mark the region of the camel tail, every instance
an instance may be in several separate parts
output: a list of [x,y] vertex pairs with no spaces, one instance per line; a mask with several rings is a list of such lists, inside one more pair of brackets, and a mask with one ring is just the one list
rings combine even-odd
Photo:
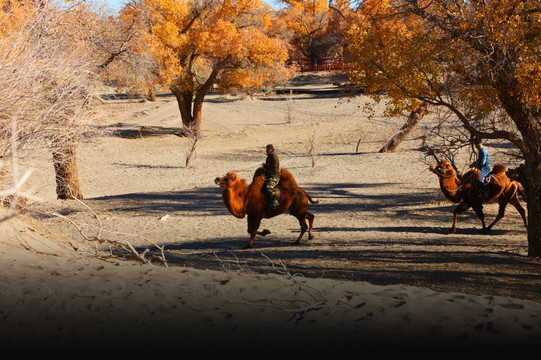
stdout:
[[317,200],[312,199],[311,197],[305,190],[301,189],[300,189],[307,197],[310,203],[315,204],[319,204],[319,201]]

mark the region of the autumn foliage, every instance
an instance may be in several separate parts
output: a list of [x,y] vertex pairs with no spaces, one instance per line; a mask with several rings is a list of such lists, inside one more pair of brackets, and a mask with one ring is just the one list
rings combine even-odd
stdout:
[[352,75],[355,81],[370,92],[385,89],[393,100],[397,110],[403,109],[416,100],[438,102],[442,95],[452,98],[458,103],[466,104],[478,113],[488,113],[501,106],[495,91],[490,85],[498,74],[493,71],[510,71],[517,82],[517,88],[521,93],[521,101],[531,108],[541,108],[540,96],[541,90],[539,81],[530,81],[541,76],[539,53],[539,5],[532,1],[507,0],[503,1],[404,1],[370,0],[363,3],[360,20],[349,30],[349,50],[358,56],[356,70]]
[[343,37],[348,25],[347,18],[350,17],[353,10],[350,6],[350,2],[343,0],[334,1],[320,0],[301,1],[297,0],[282,0],[284,7],[279,11],[278,16],[279,21],[283,23],[285,38],[287,38],[290,45],[291,60],[297,60],[303,57],[315,61],[323,59],[337,57],[343,55]]
[[506,140],[514,145],[524,160],[525,170],[522,178],[528,204],[528,220],[529,254],[541,257],[541,207],[538,200],[541,196],[541,81],[541,60],[539,51],[541,43],[541,3],[533,0],[470,1],[418,0],[368,0],[363,2],[359,19],[349,33],[349,48],[356,61],[351,77],[354,82],[377,100],[388,102],[388,111],[397,113],[413,109],[422,103],[447,109],[472,137]]
[[[46,0],[0,0],[0,155],[8,154],[13,137],[43,144],[60,163],[75,156],[74,146],[82,137],[93,114],[90,110],[95,86],[100,82],[141,96],[158,90],[171,92],[177,100],[185,134],[200,134],[204,100],[209,91],[243,91],[248,93],[267,89],[288,79],[293,72],[285,64],[302,56],[313,59],[344,55],[353,61],[349,76],[352,83],[367,95],[387,104],[387,114],[444,109],[467,136],[507,141],[525,164],[522,179],[528,204],[528,239],[530,255],[541,256],[541,146],[541,5],[538,0],[371,0],[355,1],[335,0],[281,0],[282,10],[275,11],[259,0],[133,0],[117,15],[105,16],[90,9],[84,1],[59,11]],[[69,166],[62,171],[69,175]]]
[[257,89],[287,80],[288,71],[284,65],[288,57],[286,45],[272,34],[272,19],[269,7],[258,0],[220,1],[216,0],[194,1],[172,0],[144,0],[138,6],[126,8],[122,15],[148,19],[148,24],[145,35],[149,50],[156,60],[160,84],[172,91],[178,101],[184,127],[186,131],[198,133],[201,125],[201,116],[204,96],[213,88],[225,91],[230,90]]

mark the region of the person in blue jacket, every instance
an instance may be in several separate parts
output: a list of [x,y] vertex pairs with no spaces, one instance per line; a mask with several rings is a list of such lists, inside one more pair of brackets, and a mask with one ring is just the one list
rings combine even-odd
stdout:
[[489,190],[487,186],[484,181],[485,177],[490,173],[491,169],[491,158],[489,152],[483,144],[482,139],[477,138],[473,141],[475,146],[478,151],[478,156],[477,161],[475,164],[475,168],[479,169],[481,173],[481,177],[478,181],[479,188],[482,195],[487,195]]

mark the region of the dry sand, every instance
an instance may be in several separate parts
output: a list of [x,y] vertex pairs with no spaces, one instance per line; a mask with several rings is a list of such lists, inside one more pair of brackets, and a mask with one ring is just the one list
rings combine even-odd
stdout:
[[[460,217],[456,234],[448,234],[454,206],[445,200],[419,149],[425,126],[421,126],[393,153],[379,154],[380,147],[401,125],[405,118],[384,116],[380,110],[371,120],[363,110],[367,97],[313,92],[333,85],[317,83],[312,92],[247,98],[209,94],[204,108],[203,133],[188,168],[184,164],[191,140],[176,135],[180,121],[174,98],[164,95],[155,103],[132,100],[108,100],[102,108],[110,113],[103,125],[119,130],[116,136],[103,136],[79,147],[79,172],[85,202],[56,200],[53,169],[47,156],[38,154],[24,159],[24,167],[37,167],[29,186],[43,201],[30,203],[26,214],[1,224],[0,343],[6,346],[55,346],[139,348],[196,348],[205,351],[238,350],[253,346],[265,353],[291,346],[300,350],[408,346],[426,349],[498,348],[510,346],[533,347],[541,341],[541,263],[526,256],[526,232],[516,211],[511,207],[490,234],[478,234],[479,222],[471,212]],[[315,215],[315,239],[292,245],[299,232],[297,220],[287,214],[263,221],[262,227],[271,230],[271,235],[256,238],[253,250],[240,250],[247,242],[246,222],[227,213],[214,178],[232,170],[248,180],[265,158],[264,146],[273,142],[283,166],[291,170],[299,185],[321,202],[309,208]],[[163,245],[168,266],[146,265],[116,257],[95,258],[94,250],[108,250],[107,244],[85,241],[73,224],[101,226],[101,239],[128,241],[139,250]],[[491,203],[484,208],[489,221],[494,218],[498,207]],[[95,227],[85,226],[84,231],[89,237],[99,235]],[[144,125],[142,139],[137,134]]]

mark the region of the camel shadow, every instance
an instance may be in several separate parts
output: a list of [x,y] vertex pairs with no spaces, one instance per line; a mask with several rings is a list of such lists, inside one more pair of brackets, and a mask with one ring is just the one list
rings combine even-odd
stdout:
[[[351,241],[335,246],[323,247],[309,243],[294,246],[285,241],[262,240],[257,243],[257,248],[246,250],[239,250],[239,237],[224,237],[219,239],[166,245],[168,263],[173,266],[183,266],[214,270],[248,270],[253,273],[265,274],[276,272],[276,264],[283,264],[291,274],[301,274],[307,277],[322,277],[331,279],[361,281],[377,285],[410,284],[416,286],[425,286],[434,289],[445,289],[451,286],[455,289],[499,294],[501,283],[506,282],[507,291],[537,300],[541,299],[541,288],[530,285],[541,280],[541,264],[522,256],[504,251],[488,251],[480,250],[465,239],[451,241],[446,245],[460,245],[467,249],[459,250],[441,250],[442,241],[436,240],[424,240],[420,243],[415,239],[402,238],[393,240],[401,246],[392,247],[388,240],[378,239]],[[362,251],[358,249],[360,243],[363,247]],[[486,276],[488,270],[490,277]]]

